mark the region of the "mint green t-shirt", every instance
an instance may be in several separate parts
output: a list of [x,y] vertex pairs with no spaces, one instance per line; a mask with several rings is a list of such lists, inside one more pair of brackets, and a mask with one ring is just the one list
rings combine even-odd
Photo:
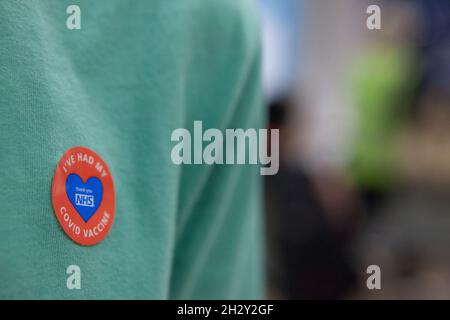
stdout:
[[[0,0],[0,299],[132,299],[259,298],[263,295],[260,189],[259,167],[249,165],[175,165],[171,159],[171,133],[178,128],[192,129],[194,120],[202,120],[204,128],[260,128],[263,123],[261,115],[259,22],[255,0]],[[99,244],[87,247],[76,244],[63,231],[52,208],[51,185],[56,166],[64,152],[75,146],[82,146],[97,152],[107,164],[113,177],[115,192],[115,220],[108,236]],[[66,7],[77,4],[81,11],[81,29],[68,30]],[[79,266],[81,273],[81,289],[67,289],[67,268],[71,265]]]

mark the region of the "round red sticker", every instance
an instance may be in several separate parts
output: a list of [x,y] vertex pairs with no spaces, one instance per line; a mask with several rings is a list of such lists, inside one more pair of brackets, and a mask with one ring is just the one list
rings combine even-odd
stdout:
[[65,232],[72,240],[81,245],[93,245],[98,243],[104,239],[109,232],[113,223],[115,206],[115,198],[113,182],[110,170],[102,158],[90,149],[83,147],[75,147],[66,151],[58,163],[53,179],[52,186],[52,201],[55,214],[62,228]]

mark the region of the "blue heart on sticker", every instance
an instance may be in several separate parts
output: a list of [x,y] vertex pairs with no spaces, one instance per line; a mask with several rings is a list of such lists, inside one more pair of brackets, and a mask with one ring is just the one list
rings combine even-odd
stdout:
[[103,186],[101,181],[96,177],[91,177],[84,183],[82,179],[76,174],[71,174],[67,177],[66,184],[66,193],[70,201],[78,213],[86,223],[94,214],[99,207],[101,203],[103,194]]

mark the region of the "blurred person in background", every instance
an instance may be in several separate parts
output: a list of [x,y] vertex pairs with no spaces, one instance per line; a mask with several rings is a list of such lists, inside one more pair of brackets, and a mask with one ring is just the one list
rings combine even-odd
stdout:
[[[310,1],[267,1],[263,1],[264,49],[265,90],[270,112],[269,127],[280,129],[280,169],[277,175],[266,177],[265,186],[267,215],[269,298],[338,298],[343,296],[352,282],[353,274],[350,268],[346,250],[350,232],[354,210],[350,188],[345,182],[341,183],[341,176],[332,170],[314,170],[322,167],[322,158],[318,161],[306,146],[311,130],[309,124],[310,114],[304,110],[304,104],[299,103],[304,97],[299,93],[298,75],[311,71],[303,60],[304,53],[312,53],[305,48],[311,43],[303,39],[306,35],[301,31],[308,23],[312,31],[313,19],[305,19],[314,11],[315,17],[334,13],[332,4],[323,2],[318,7]],[[317,72],[321,67],[318,61],[313,66],[317,68],[308,80],[315,93],[326,94],[333,84],[326,88],[320,85],[325,72],[317,76]],[[322,42],[320,34],[313,34],[315,41]],[[314,113],[318,110],[314,99]],[[320,21],[326,21],[321,16]]]
[[370,218],[396,184],[396,172],[393,158],[395,146],[394,141],[402,126],[407,110],[414,97],[414,93],[419,81],[420,66],[414,41],[417,31],[417,21],[415,7],[404,1],[377,1],[382,8],[382,29],[377,31],[369,30],[365,33],[366,43],[362,50],[351,67],[350,86],[357,127],[351,150],[350,173],[360,193],[365,212]]
[[266,219],[268,240],[268,270],[269,298],[298,299],[330,299],[342,297],[352,282],[353,277],[345,251],[347,239],[342,237],[327,220],[326,209],[320,201],[312,179],[304,169],[292,160],[292,149],[295,129],[292,128],[299,123],[292,122],[296,110],[289,101],[270,106],[270,128],[280,129],[280,169],[277,175],[265,177],[265,195],[267,215]]

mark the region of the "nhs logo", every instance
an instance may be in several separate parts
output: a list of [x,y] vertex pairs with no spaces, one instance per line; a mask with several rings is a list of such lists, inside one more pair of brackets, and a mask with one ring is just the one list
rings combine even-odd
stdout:
[[77,206],[92,207],[94,207],[94,197],[93,195],[89,195],[76,193],[75,196],[75,202]]
[[103,189],[102,181],[98,178],[94,176],[89,178],[84,182],[81,177],[74,173],[70,173],[66,180],[66,194],[74,208],[83,220],[86,222],[93,216],[102,203]]

